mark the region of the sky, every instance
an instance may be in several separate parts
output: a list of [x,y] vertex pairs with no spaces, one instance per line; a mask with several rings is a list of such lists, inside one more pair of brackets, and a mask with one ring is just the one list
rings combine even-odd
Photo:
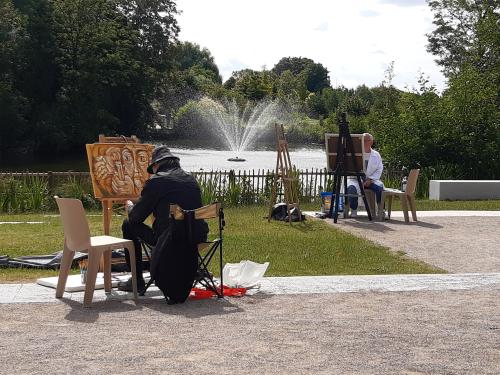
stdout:
[[247,68],[255,70],[270,69],[283,57],[308,57],[328,69],[332,87],[342,86],[354,88],[362,84],[372,87],[380,84],[390,63],[394,61],[394,77],[392,84],[401,89],[411,89],[418,86],[417,79],[422,72],[440,92],[445,86],[445,79],[435,61],[435,57],[426,51],[427,38],[425,34],[435,29],[432,23],[433,16],[425,0],[207,0],[177,0],[177,8],[182,12],[177,18],[181,31],[178,38],[182,41],[189,41],[209,49],[219,69],[224,81],[235,71]]

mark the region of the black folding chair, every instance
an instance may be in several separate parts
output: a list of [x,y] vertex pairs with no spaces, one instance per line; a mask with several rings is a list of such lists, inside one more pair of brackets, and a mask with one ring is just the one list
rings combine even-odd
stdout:
[[[187,212],[194,212],[194,220],[206,220],[210,223],[211,219],[217,219],[218,225],[218,237],[213,240],[204,242],[197,244],[198,250],[198,267],[195,278],[192,286],[202,285],[205,289],[213,291],[219,298],[224,298],[223,283],[223,232],[225,225],[224,213],[221,205],[218,201],[209,205],[193,210],[183,210],[180,206],[175,204],[170,206],[170,213],[172,218],[179,221],[184,220]],[[219,254],[219,261],[220,285],[218,286],[212,274],[208,269],[218,250]],[[151,253],[152,247],[146,243],[142,242],[143,250],[151,263]],[[151,278],[140,295],[144,295],[147,290],[154,280]]]

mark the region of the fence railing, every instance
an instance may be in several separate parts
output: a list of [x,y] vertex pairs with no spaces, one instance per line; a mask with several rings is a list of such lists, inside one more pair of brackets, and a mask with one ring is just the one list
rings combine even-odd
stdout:
[[[210,184],[217,194],[227,189],[231,183],[241,186],[244,192],[251,193],[254,197],[269,194],[275,171],[267,169],[253,169],[249,170],[233,170],[195,171],[191,172],[200,182],[203,186]],[[332,177],[326,169],[314,168],[310,169],[295,170],[295,174],[299,180],[299,196],[304,200],[316,200],[319,196],[320,192],[331,189]],[[57,187],[72,179],[77,179],[83,181],[87,184],[91,184],[89,172],[48,172],[0,172],[0,180],[11,178],[15,179],[32,178],[34,177],[41,178],[47,182],[47,186],[48,194],[55,194]],[[401,181],[401,171],[386,170],[382,179],[388,180]],[[281,185],[277,189],[281,191]]]

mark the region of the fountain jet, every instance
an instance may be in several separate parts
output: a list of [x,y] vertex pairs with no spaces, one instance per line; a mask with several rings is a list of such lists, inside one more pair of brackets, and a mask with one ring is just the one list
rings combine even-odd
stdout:
[[271,101],[262,101],[255,104],[248,103],[241,109],[233,99],[232,101],[218,102],[204,96],[198,103],[196,107],[201,116],[210,124],[216,132],[224,141],[229,150],[233,152],[235,156],[228,159],[228,161],[232,161],[241,162],[246,160],[239,157],[241,152],[251,149],[266,127],[277,122],[282,122],[282,112],[281,107],[277,102]]

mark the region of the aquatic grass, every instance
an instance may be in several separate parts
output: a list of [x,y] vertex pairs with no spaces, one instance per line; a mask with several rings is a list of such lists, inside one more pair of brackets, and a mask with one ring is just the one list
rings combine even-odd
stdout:
[[241,194],[243,190],[242,186],[237,182],[235,176],[234,171],[230,171],[233,172],[229,174],[228,179],[227,187],[224,189],[223,198],[222,200],[226,206],[233,207],[238,205],[240,201]]
[[197,180],[200,187],[201,192],[202,204],[207,205],[219,200],[220,198],[218,192],[218,185],[219,177],[216,173],[214,176],[197,176]]
[[17,180],[13,178],[9,178],[0,180],[0,195],[1,211],[9,213],[12,212],[19,212],[22,205],[22,191],[23,187],[21,181]]
[[46,201],[48,198],[48,182],[45,178],[38,176],[27,176],[24,181],[25,191],[26,195],[25,198],[27,202],[27,208],[31,211],[41,211],[45,207]]

